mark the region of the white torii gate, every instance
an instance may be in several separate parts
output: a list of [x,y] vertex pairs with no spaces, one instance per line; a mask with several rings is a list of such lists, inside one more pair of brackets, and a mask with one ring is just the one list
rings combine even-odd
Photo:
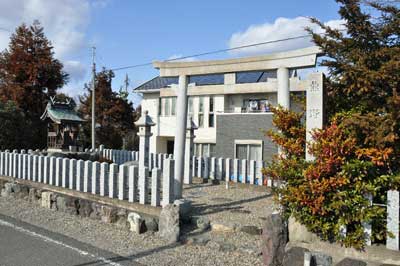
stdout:
[[[179,81],[177,95],[177,105],[176,128],[174,153],[175,165],[175,179],[174,192],[176,198],[182,198],[182,188],[184,172],[185,144],[187,116],[187,103],[188,77],[192,75],[200,75],[222,73],[231,73],[249,71],[277,70],[277,81],[278,85],[277,100],[279,105],[286,108],[290,108],[290,98],[289,69],[297,69],[311,67],[315,67],[317,56],[321,54],[321,50],[316,46],[306,48],[260,56],[233,59],[204,61],[182,62],[157,61],[153,62],[153,66],[160,70],[160,77],[179,77]],[[323,118],[323,100],[318,98],[316,101],[307,93],[307,100],[313,100],[312,106],[307,106],[307,121],[307,132],[313,128],[322,128]],[[317,80],[313,81],[311,87],[315,97],[322,94],[322,78],[318,78],[323,75],[318,72]],[[312,116],[308,111],[314,109]],[[315,89],[320,88],[319,92]]]

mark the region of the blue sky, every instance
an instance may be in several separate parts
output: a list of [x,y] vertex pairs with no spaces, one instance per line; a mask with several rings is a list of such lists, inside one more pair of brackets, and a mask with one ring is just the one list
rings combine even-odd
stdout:
[[[109,68],[150,62],[156,59],[160,60],[257,42],[302,35],[302,28],[308,25],[308,20],[300,16],[313,16],[336,27],[340,27],[337,2],[330,0],[283,0],[279,1],[265,0],[240,1],[236,0],[218,0],[186,1],[180,0],[158,1],[96,0],[0,0],[0,27],[12,30],[23,22],[30,23],[34,19],[39,19],[45,27],[46,34],[55,46],[56,56],[62,60],[71,76],[71,81],[64,91],[73,95],[82,93],[83,84],[88,81],[90,72],[90,47],[94,44],[97,48],[97,55],[96,59],[98,68],[104,66]],[[309,46],[309,40],[300,40],[231,53],[227,53],[198,58],[193,60],[225,58],[267,53]],[[118,89],[127,73],[130,77],[132,86],[138,85],[158,74],[151,66],[120,71],[115,72],[114,88]],[[0,31],[0,49],[4,49],[8,42],[9,32]]]

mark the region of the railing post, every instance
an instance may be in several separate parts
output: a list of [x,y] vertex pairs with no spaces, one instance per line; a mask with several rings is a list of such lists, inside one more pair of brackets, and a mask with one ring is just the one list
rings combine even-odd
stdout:
[[84,166],[85,162],[81,159],[77,161],[76,179],[76,190],[78,191],[82,191],[83,187],[84,171]]
[[38,159],[38,174],[37,178],[38,177],[37,181],[39,182],[43,182],[44,176],[44,158],[46,157],[42,156],[39,156]]
[[174,186],[174,160],[172,159],[166,159],[165,161],[164,159],[163,179],[163,183],[162,190],[163,188],[162,195],[163,193],[162,205],[165,206],[169,204],[173,203],[174,199],[173,184]]
[[250,160],[249,173],[250,179],[249,181],[251,185],[254,185],[255,184],[256,174],[256,161],[254,160]]
[[[49,183],[50,185],[54,185],[55,184],[56,174],[56,157],[50,157],[49,175]],[[26,156],[27,165],[29,165],[28,161],[29,157],[29,155],[23,155]],[[25,178],[27,178],[28,174],[26,172]],[[27,166],[26,168],[25,167],[26,171],[27,172],[28,172]]]
[[13,154],[13,177],[16,178],[18,177],[18,155],[20,155],[16,152],[14,153]]
[[210,179],[214,180],[215,178],[216,180],[216,158],[214,157],[213,156],[210,160],[211,163],[209,164],[211,165],[210,170]]
[[217,162],[217,166],[216,177],[219,181],[223,180],[224,174],[224,159],[222,158],[218,158]]
[[231,170],[232,160],[230,158],[226,158],[225,161],[225,173],[226,189],[228,189],[229,188],[229,184],[232,172]]
[[85,161],[84,164],[84,170],[83,187],[83,192],[89,192],[90,188],[92,171],[92,162],[90,161]]
[[154,206],[159,206],[160,204],[160,183],[161,173],[161,169],[157,168],[153,168],[152,173],[152,179],[151,198],[151,205]]
[[202,178],[203,178],[203,174],[204,176],[203,171],[204,171],[203,166],[203,159],[202,157],[198,157],[197,160],[197,177]]
[[146,204],[147,200],[147,195],[148,191],[147,184],[147,180],[149,177],[149,169],[148,167],[144,167],[142,171],[143,171],[141,175],[139,175],[139,202],[142,204]]
[[70,159],[69,164],[69,180],[68,178],[69,189],[74,189],[76,186],[77,164],[77,160],[75,159]]
[[112,198],[116,198],[117,196],[117,189],[116,182],[117,177],[118,165],[114,163],[113,162],[110,166],[109,171],[109,179],[108,185],[109,197]]
[[99,187],[100,169],[100,162],[96,161],[92,163],[92,171],[91,188],[91,193],[94,194],[99,194]]
[[128,180],[129,186],[129,190],[128,195],[129,193],[128,200],[130,202],[135,202],[137,199],[137,185],[138,167],[133,165],[131,166],[129,166],[129,182]]
[[242,183],[246,184],[244,183],[246,183],[247,175],[247,161],[248,160],[244,159],[242,160],[241,161],[241,169],[242,179]]
[[125,193],[127,186],[127,167],[123,165],[121,165],[119,166],[118,187],[118,198],[119,200],[123,200],[126,199],[126,193]]
[[234,159],[233,162],[233,176],[234,180],[232,180],[236,183],[238,182],[239,176],[239,159]]
[[43,175],[43,183],[48,184],[49,182],[49,178],[50,162],[50,157],[46,156],[45,156],[43,160],[44,160],[44,164],[43,168],[44,166]]
[[23,154],[18,154],[18,178],[21,179],[23,178]]
[[103,196],[108,195],[107,186],[108,188],[108,182],[109,168],[109,164],[105,162],[102,162],[100,166],[100,195]]
[[387,230],[391,233],[392,233],[394,237],[393,238],[388,235],[387,237],[386,244],[387,249],[394,250],[399,250],[399,244],[400,232],[399,227],[400,217],[399,210],[400,200],[399,191],[393,190],[389,190],[387,193]]
[[69,159],[67,158],[63,158],[62,165],[62,186],[63,188],[67,188],[68,186],[68,182],[69,176],[68,178],[69,172]]

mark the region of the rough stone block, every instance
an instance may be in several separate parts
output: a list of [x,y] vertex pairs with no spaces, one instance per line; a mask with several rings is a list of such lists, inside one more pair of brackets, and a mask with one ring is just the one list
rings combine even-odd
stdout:
[[285,248],[287,241],[287,229],[284,221],[282,217],[278,214],[270,214],[267,218],[263,227],[262,237],[262,241],[263,259],[264,265],[281,265],[282,263],[285,252]]
[[180,221],[179,212],[179,207],[173,204],[169,204],[164,206],[162,210],[160,215],[159,226],[159,235],[169,243],[175,243],[179,241],[180,232],[179,219]]
[[367,266],[367,263],[363,261],[353,259],[349,258],[346,258],[344,259],[337,264],[335,265],[338,266]]
[[304,254],[309,251],[308,249],[300,247],[292,247],[294,248],[290,248],[284,255],[283,259],[282,266],[304,266]]
[[179,199],[174,201],[174,205],[178,206],[179,210],[180,219],[185,222],[190,222],[190,217],[192,209],[192,202],[189,200],[183,199]]
[[78,210],[78,215],[82,217],[90,217],[90,216],[93,211],[92,207],[92,203],[89,201],[83,199],[79,199],[78,204],[79,205]]
[[102,206],[101,209],[101,221],[105,223],[115,223],[117,220],[117,213],[118,209],[113,207],[107,206]]
[[46,192],[42,192],[41,197],[41,206],[45,208],[50,209],[52,208],[52,201],[53,197],[54,197],[52,192],[44,191]]
[[130,226],[130,231],[134,232],[138,234],[144,233],[146,229],[145,226],[144,220],[142,218],[140,214],[133,212],[132,212],[128,214],[128,216],[127,220]]
[[58,195],[56,199],[56,209],[59,211],[61,211],[69,214],[76,215],[78,214],[78,200],[72,197],[70,197],[66,196],[66,197]]

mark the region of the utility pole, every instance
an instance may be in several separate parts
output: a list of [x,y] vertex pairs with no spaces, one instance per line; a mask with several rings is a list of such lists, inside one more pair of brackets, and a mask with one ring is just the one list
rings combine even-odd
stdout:
[[96,49],[93,45],[92,50],[92,149],[95,150],[95,129],[96,125],[95,114],[95,84],[96,74],[95,55],[95,49]]

